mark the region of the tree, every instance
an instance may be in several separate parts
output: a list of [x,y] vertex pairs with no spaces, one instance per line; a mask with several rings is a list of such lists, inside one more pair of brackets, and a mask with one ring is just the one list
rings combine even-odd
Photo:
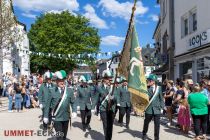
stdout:
[[73,15],[68,11],[64,11],[61,13],[47,13],[42,15],[36,19],[35,24],[32,25],[30,30],[28,34],[30,42],[30,50],[34,52],[41,52],[47,54],[45,55],[52,54],[57,54],[57,58],[61,53],[62,57],[61,59],[47,56],[31,56],[31,70],[33,71],[36,69],[43,69],[43,66],[48,69],[50,69],[53,71],[60,69],[64,69],[68,71],[74,68],[76,64],[76,58],[72,59],[68,59],[68,54],[74,55],[81,54],[85,54],[79,59],[86,60],[94,60],[94,56],[90,58],[86,55],[92,53],[97,53],[99,50],[100,38],[98,34],[98,30],[95,28],[90,26],[89,20],[84,17],[80,15]]
[[17,26],[19,23],[16,18],[14,14],[12,3],[12,0],[0,0],[0,53],[0,58],[2,59],[6,58],[7,59],[12,59],[12,56],[14,56],[16,52],[17,51],[13,49],[15,45],[14,44],[24,38],[23,37],[20,33],[21,31],[21,29]]

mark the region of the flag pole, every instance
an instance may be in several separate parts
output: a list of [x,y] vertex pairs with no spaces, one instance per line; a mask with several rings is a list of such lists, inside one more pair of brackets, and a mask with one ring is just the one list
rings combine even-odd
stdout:
[[[134,13],[136,9],[136,6],[137,0],[134,0],[134,4],[132,8],[132,11],[130,19],[128,28],[125,39],[122,52],[121,52],[120,56],[119,60],[120,59],[118,67],[120,65],[121,61],[121,57],[125,49],[126,45],[126,40],[127,40],[130,33],[131,28],[133,23],[134,17]],[[116,69],[116,71],[114,79],[113,87],[111,92],[111,96],[113,96],[115,88],[115,84],[117,79],[118,73],[118,69]],[[108,110],[110,110],[111,105],[111,101],[109,98],[108,103]],[[111,66],[112,61],[110,64]]]

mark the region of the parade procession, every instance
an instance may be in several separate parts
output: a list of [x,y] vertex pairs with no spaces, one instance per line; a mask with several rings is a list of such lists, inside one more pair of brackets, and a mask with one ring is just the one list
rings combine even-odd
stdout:
[[146,140],[210,140],[210,16],[210,0],[99,0],[92,1],[80,0],[0,0],[0,140],[106,140],[135,140],[139,139]]

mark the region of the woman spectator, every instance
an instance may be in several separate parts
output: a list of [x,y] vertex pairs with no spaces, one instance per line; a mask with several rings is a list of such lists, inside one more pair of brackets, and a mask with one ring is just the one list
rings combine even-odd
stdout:
[[190,117],[189,105],[188,104],[187,99],[182,99],[181,101],[180,99],[179,106],[179,110],[178,119],[178,123],[181,129],[181,131],[187,134],[188,134],[190,126],[191,126]]
[[19,83],[17,83],[14,85],[14,89],[16,93],[15,96],[15,107],[17,112],[20,112],[21,108],[22,96],[21,97],[22,86],[19,85]]
[[15,92],[14,91],[14,87],[10,81],[8,84],[8,97],[9,103],[8,108],[8,112],[13,112],[12,109],[13,99]]
[[185,83],[184,82],[180,82],[178,86],[178,91],[177,89],[176,96],[174,98],[174,102],[173,100],[172,104],[178,104],[181,99],[185,99],[186,97],[184,90],[185,86]]
[[30,94],[31,104],[33,108],[35,108],[39,106],[39,105],[36,99],[36,89],[33,87],[32,86],[30,90]]
[[26,87],[26,93],[25,98],[26,104],[26,108],[29,109],[31,105],[31,101],[30,96],[29,86],[27,84]]
[[173,87],[173,81],[171,80],[169,80],[166,85],[167,85],[167,89],[165,95],[164,94],[165,102],[166,110],[169,121],[170,122],[166,124],[169,126],[171,126],[172,122],[172,102],[175,91]]
[[207,82],[203,80],[199,83],[201,89],[201,93],[203,93],[208,99],[208,91],[206,87],[207,87]]
[[3,85],[3,81],[4,80],[0,79],[0,98],[3,94],[3,87],[4,83]]
[[[188,98],[188,102],[190,106],[190,110],[193,120],[194,126],[194,130],[196,135],[195,140],[206,139],[207,128],[208,110],[208,106],[207,108],[208,102],[208,98],[203,94],[199,91],[201,90],[199,86],[195,85],[193,89],[193,93],[190,94]],[[202,126],[203,136],[200,136],[200,129]],[[200,128],[200,124],[201,122],[201,126]]]
[[22,87],[21,94],[22,97],[21,110],[23,110],[23,107],[26,108],[26,84],[23,80],[21,86]]

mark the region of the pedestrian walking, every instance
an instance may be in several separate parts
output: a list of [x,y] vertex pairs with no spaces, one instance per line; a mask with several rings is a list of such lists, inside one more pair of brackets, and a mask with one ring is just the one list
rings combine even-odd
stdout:
[[[47,102],[50,98],[51,94],[50,90],[51,88],[55,88],[55,87],[54,83],[53,85],[51,80],[52,78],[52,73],[48,71],[46,72],[45,72],[44,76],[45,82],[43,83],[42,84],[39,89],[38,97],[39,101],[39,106],[41,110],[42,108],[42,117],[44,114],[44,110],[45,112]],[[43,120],[43,127],[45,131],[49,125],[50,126],[52,118],[52,110],[51,106],[50,106],[48,114],[49,121],[46,125]]]
[[57,140],[65,140],[67,135],[69,122],[71,119],[71,112],[70,105],[72,105],[73,104],[75,99],[74,94],[74,92],[72,88],[68,88],[67,86],[66,79],[66,72],[63,70],[61,70],[56,72],[56,78],[57,76],[56,84],[57,82],[57,87],[50,89],[51,95],[46,105],[46,108],[44,112],[44,122],[46,125],[49,121],[49,117],[48,119],[50,107],[51,108],[54,110],[52,112],[54,125],[53,126],[57,134]]
[[91,110],[95,109],[94,108],[93,104],[92,103],[91,91],[90,87],[88,87],[86,78],[82,75],[81,74],[79,81],[81,83],[79,87],[78,86],[77,94],[80,108],[81,118],[83,129],[84,133],[85,132],[87,128],[89,130],[91,129],[90,125],[91,117]]
[[150,98],[151,103],[145,111],[145,116],[143,130],[143,134],[142,139],[145,140],[147,137],[147,135],[146,135],[148,131],[149,123],[150,123],[152,119],[154,119],[154,123],[155,127],[154,132],[154,140],[159,140],[160,123],[160,119],[161,111],[164,107],[164,103],[163,98],[161,87],[157,85],[157,76],[153,74],[151,74],[147,79],[148,85],[150,88],[148,90],[149,100]]
[[120,105],[119,109],[120,107],[119,114],[120,114],[119,117],[119,122],[121,125],[122,127],[123,122],[123,118],[126,113],[126,128],[129,129],[130,118],[131,108],[131,97],[130,93],[131,94],[128,90],[128,84],[126,78],[123,78],[122,81],[122,86],[120,88],[120,103],[119,107]]

